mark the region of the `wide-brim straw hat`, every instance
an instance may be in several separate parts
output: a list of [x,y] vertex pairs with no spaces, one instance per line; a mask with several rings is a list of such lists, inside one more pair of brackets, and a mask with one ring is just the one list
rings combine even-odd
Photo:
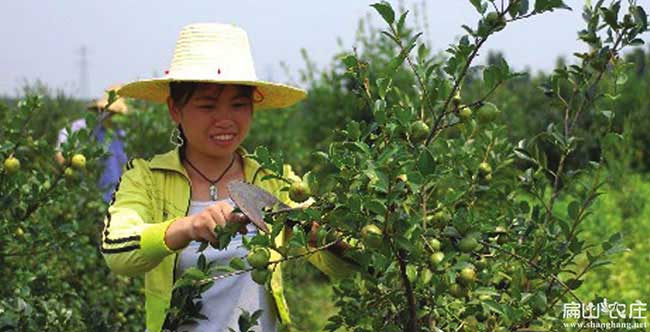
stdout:
[[108,95],[109,91],[115,90],[119,90],[121,86],[117,85],[114,85],[109,87],[101,98],[94,100],[87,104],[87,109],[94,111],[107,111],[122,114],[128,113],[128,107],[123,98],[118,98],[107,108],[109,96]]
[[216,23],[196,23],[185,26],[181,31],[174,51],[172,63],[163,77],[140,80],[126,84],[117,92],[121,96],[135,98],[160,103],[165,103],[169,95],[169,83],[173,81],[183,81],[228,84],[232,84],[253,86],[257,88],[254,109],[259,110],[284,108],[295,104],[306,96],[305,90],[287,85],[259,80],[256,75],[247,33],[242,29],[233,25]]

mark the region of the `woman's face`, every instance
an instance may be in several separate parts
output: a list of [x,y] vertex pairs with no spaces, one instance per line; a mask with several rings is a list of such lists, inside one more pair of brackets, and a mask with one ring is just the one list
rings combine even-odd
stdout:
[[179,108],[170,97],[168,101],[168,105],[171,116],[176,123],[181,125],[187,141],[185,147],[195,153],[199,153],[209,157],[221,157],[230,156],[247,136],[252,121],[253,103],[250,97],[240,87],[232,85],[205,84],[199,84],[199,86],[185,105]]

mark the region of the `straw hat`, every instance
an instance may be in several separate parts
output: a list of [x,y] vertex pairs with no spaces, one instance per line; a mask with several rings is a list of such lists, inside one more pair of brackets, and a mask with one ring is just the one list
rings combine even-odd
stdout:
[[184,27],[181,31],[177,41],[171,65],[163,77],[150,79],[140,80],[124,85],[117,93],[122,96],[142,99],[164,104],[169,94],[169,81],[188,81],[214,83],[248,85],[256,87],[263,97],[262,101],[254,104],[255,110],[271,109],[288,107],[303,99],[306,95],[306,91],[298,88],[282,84],[263,81],[258,79],[255,73],[254,65],[247,34],[243,29],[232,25],[215,23],[196,23]]
[[128,108],[123,98],[118,98],[106,109],[106,105],[108,104],[108,91],[117,90],[121,87],[119,85],[110,86],[105,92],[107,92],[99,99],[94,100],[87,105],[88,110],[98,111],[102,111],[105,109],[111,112],[117,113],[124,114],[128,112]]

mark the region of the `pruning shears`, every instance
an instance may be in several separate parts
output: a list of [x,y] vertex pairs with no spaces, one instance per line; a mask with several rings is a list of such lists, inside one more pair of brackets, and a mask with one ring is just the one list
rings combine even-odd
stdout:
[[265,214],[275,214],[293,210],[289,206],[282,202],[270,193],[258,186],[247,183],[240,180],[230,182],[227,186],[231,197],[235,204],[243,214],[247,218],[257,227],[261,230],[266,233],[270,232],[263,218],[262,211],[271,207],[278,208],[272,212]]

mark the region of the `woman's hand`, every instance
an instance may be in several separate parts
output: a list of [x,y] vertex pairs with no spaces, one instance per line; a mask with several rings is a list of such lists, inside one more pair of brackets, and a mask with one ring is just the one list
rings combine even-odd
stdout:
[[235,209],[226,201],[219,201],[200,212],[191,216],[185,217],[177,220],[170,225],[165,235],[165,241],[168,247],[172,250],[183,248],[191,241],[207,241],[216,244],[217,240],[214,230],[217,225],[224,226],[228,222],[236,222],[241,223],[243,228],[248,221],[246,217],[239,213],[235,214],[231,212]]

